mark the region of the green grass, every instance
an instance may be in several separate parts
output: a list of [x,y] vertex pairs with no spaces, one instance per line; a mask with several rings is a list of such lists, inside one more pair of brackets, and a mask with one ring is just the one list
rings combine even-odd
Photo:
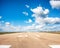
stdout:
[[60,31],[55,32],[57,31],[52,31],[48,32],[50,31],[46,32],[47,33],[59,34],[60,34]]
[[[24,33],[22,32],[0,32],[0,35],[4,34],[8,34],[17,33]],[[50,31],[44,33],[51,33],[56,34],[60,34],[60,31],[55,32],[54,30],[54,32],[52,31],[48,32]],[[44,32],[39,32],[42,33]]]
[[17,33],[18,32],[0,32],[0,35],[5,34]]
[[49,33],[60,34],[60,32],[51,32]]

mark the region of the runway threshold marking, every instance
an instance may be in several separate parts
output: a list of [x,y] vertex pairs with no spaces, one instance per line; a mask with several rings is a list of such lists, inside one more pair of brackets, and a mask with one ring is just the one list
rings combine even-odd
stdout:
[[48,45],[52,48],[60,48],[60,45]]
[[40,35],[36,34],[35,35],[36,37],[40,37]]
[[20,35],[17,37],[28,37],[28,35]]
[[10,45],[0,45],[0,48],[10,48],[12,46]]

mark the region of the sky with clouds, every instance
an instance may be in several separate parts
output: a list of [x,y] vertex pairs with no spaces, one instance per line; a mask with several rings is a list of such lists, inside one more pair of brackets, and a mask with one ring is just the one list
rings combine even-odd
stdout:
[[12,31],[60,31],[60,1],[58,0],[0,0],[0,32],[3,31],[1,32]]

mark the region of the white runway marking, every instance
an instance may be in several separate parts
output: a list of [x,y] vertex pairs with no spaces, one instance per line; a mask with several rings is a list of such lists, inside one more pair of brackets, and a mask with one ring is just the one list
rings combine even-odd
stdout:
[[17,37],[28,37],[28,35],[20,35]]
[[35,35],[35,36],[40,37],[40,35],[36,34]]
[[0,48],[10,48],[12,46],[10,45],[0,45]]
[[60,48],[60,45],[48,45],[52,48]]

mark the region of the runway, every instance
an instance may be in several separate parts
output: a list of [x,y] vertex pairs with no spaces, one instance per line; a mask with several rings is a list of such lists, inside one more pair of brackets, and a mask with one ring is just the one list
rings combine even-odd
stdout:
[[11,45],[11,48],[50,48],[50,45],[60,45],[60,34],[48,33],[42,32],[44,33],[40,32],[42,33],[36,32],[25,32],[23,33],[14,33],[10,34],[0,35],[0,45]]

